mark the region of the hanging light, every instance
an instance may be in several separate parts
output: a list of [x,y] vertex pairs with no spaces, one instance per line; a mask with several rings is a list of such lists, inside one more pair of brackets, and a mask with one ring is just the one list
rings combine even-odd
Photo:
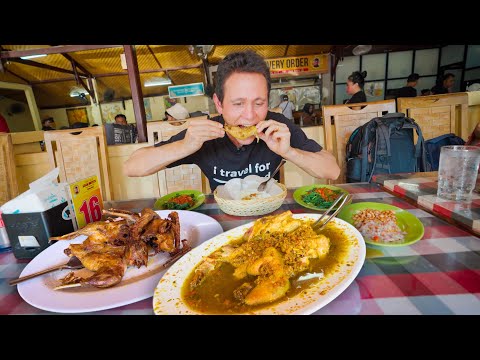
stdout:
[[357,45],[352,51],[353,55],[357,56],[359,55],[363,55],[371,51],[372,47],[372,45]]
[[170,85],[172,84],[172,82],[170,78],[166,77],[152,77],[154,78],[147,79],[144,84],[145,87],[161,86]]

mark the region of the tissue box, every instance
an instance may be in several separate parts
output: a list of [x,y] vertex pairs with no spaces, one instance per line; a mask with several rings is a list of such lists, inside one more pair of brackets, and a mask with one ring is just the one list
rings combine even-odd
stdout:
[[2,216],[14,255],[18,259],[31,259],[50,245],[48,241],[51,236],[60,236],[74,231],[73,223],[70,217],[71,211],[69,210],[68,203],[64,202],[48,210],[40,212],[9,214],[2,214]]

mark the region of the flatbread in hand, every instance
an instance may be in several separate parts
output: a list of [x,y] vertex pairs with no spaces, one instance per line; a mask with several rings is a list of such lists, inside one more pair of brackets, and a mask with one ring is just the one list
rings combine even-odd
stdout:
[[226,132],[233,136],[234,137],[240,140],[243,140],[248,138],[252,136],[256,136],[258,143],[259,139],[259,138],[256,126],[242,127],[236,126],[232,126],[225,124],[224,127]]

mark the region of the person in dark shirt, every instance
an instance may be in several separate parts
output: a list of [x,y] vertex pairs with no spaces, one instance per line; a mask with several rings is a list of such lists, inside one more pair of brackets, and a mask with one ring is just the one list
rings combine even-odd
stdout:
[[350,99],[345,102],[349,104],[354,103],[366,102],[367,100],[365,93],[363,90],[366,76],[367,76],[367,71],[359,72],[355,71],[348,77],[347,82],[347,88],[346,90],[347,94],[352,95]]
[[[280,163],[282,158],[293,163],[312,176],[327,179],[336,179],[341,172],[334,156],[325,150],[316,142],[306,136],[302,129],[289,120],[284,115],[268,111],[269,97],[271,86],[270,72],[267,64],[261,56],[252,51],[230,53],[218,65],[215,91],[213,99],[219,115],[209,119],[203,119],[189,122],[189,127],[166,141],[136,150],[124,164],[124,173],[128,176],[147,176],[165,168],[169,168],[183,164],[197,164],[208,179],[212,190],[234,178],[243,178],[249,175],[269,176]],[[255,126],[257,133],[244,139],[238,139],[225,132],[224,125],[244,127]]]
[[431,91],[433,95],[442,94],[447,94],[451,92],[455,81],[455,75],[451,73],[447,73],[442,76],[441,76],[439,80],[435,86],[431,88]]
[[417,96],[417,92],[415,88],[417,84],[419,77],[418,73],[413,73],[408,76],[406,86],[399,89],[398,90],[397,94],[397,98],[402,97],[415,97]]

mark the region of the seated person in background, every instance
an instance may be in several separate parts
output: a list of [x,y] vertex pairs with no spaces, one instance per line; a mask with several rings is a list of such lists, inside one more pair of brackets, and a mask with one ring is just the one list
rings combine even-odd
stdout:
[[455,75],[451,73],[447,73],[442,76],[441,76],[439,80],[435,86],[431,88],[431,91],[433,95],[442,94],[447,94],[451,92],[452,92],[454,83],[455,81]]
[[124,125],[128,125],[128,123],[124,114],[117,114],[115,117],[115,123],[117,124]]
[[56,125],[54,120],[53,117],[49,117],[42,120],[42,130],[45,131],[54,130],[56,129]]
[[316,115],[314,112],[314,105],[309,103],[306,103],[303,108],[303,112],[300,116],[300,125],[306,126],[315,125],[316,121]]
[[417,84],[419,77],[418,73],[413,73],[408,76],[406,86],[399,89],[398,88],[397,94],[397,98],[402,97],[415,97],[417,96],[417,92],[415,88]]
[[368,75],[366,71],[361,72],[355,71],[348,77],[347,82],[347,86],[346,90],[347,94],[352,95],[350,99],[345,102],[347,104],[365,102],[367,101],[366,95],[363,90],[366,76]]
[[5,118],[0,114],[0,132],[2,132],[9,133],[10,131],[7,123]]
[[[216,75],[216,86],[213,99],[219,115],[210,120],[199,120],[190,122],[188,128],[173,136],[168,140],[136,150],[124,164],[124,175],[129,176],[148,176],[166,168],[170,168],[183,164],[197,164],[207,177],[212,191],[229,180],[235,178],[243,178],[248,175],[269,176],[280,163],[282,158],[293,163],[312,176],[323,179],[337,179],[340,173],[335,157],[313,140],[308,138],[302,130],[283,115],[268,111],[268,100],[271,87],[270,69],[261,55],[251,51],[229,53],[219,64]],[[229,132],[225,131],[224,125],[228,125]]]
[[180,125],[184,123],[180,121],[186,119],[190,117],[190,115],[188,111],[185,107],[178,103],[176,103],[176,104],[169,108],[165,111],[166,120],[169,121],[179,121],[177,122],[172,123],[172,125]]
[[421,92],[421,96],[428,96],[432,94],[430,89],[422,89]]

